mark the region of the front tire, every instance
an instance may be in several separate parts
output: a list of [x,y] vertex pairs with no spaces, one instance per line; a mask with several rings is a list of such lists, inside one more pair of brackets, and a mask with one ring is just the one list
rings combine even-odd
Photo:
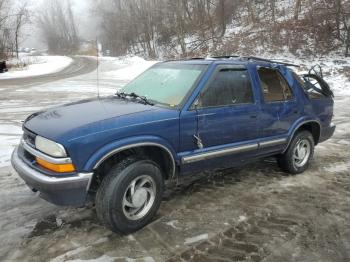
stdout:
[[314,152],[314,140],[312,134],[308,131],[301,131],[296,134],[293,138],[288,148],[285,153],[279,156],[277,160],[280,167],[286,172],[293,174],[298,174],[304,172],[308,168],[310,160],[313,156]]
[[140,229],[146,225],[152,220],[159,208],[162,197],[164,184],[162,175],[160,169],[157,164],[149,160],[137,160],[133,158],[127,158],[112,168],[102,182],[100,187],[97,192],[96,197],[96,209],[97,215],[101,222],[113,231],[124,234],[131,233]]

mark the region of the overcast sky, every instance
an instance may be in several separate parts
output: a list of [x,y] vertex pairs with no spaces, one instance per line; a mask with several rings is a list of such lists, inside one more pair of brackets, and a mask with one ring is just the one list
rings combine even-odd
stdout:
[[[82,38],[87,39],[96,39],[96,30],[97,26],[95,21],[90,14],[89,0],[70,0],[73,10],[79,34]],[[42,39],[39,29],[38,29],[34,18],[32,23],[24,28],[23,33],[25,35],[23,40],[21,46],[25,47],[34,48],[40,49],[45,48],[45,44]],[[39,12],[44,8],[46,0],[27,0],[27,1],[29,5],[29,9],[34,13]],[[15,0],[19,3],[26,0]]]

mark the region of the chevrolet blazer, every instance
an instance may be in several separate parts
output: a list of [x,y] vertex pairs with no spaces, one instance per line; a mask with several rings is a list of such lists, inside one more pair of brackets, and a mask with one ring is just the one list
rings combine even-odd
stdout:
[[32,114],[23,122],[24,133],[19,146],[13,152],[11,164],[31,189],[40,192],[41,197],[57,205],[84,206],[88,197],[93,197],[99,219],[114,232],[129,233],[139,229],[151,221],[160,206],[165,180],[192,173],[230,167],[265,157],[276,157],[278,165],[285,171],[294,174],[301,173],[308,168],[315,146],[331,137],[336,129],[332,123],[333,111],[333,94],[321,74],[314,70],[305,75],[299,76],[291,69],[294,65],[253,57],[222,57],[159,62],[129,83],[113,96],[79,101]]

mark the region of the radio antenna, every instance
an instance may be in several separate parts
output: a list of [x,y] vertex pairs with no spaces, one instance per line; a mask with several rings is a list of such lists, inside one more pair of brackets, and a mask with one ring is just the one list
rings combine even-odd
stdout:
[[97,76],[96,80],[97,86],[97,97],[100,98],[99,83],[99,53],[100,49],[98,41],[98,38],[96,38],[96,51],[97,51],[96,55],[97,67],[96,72]]

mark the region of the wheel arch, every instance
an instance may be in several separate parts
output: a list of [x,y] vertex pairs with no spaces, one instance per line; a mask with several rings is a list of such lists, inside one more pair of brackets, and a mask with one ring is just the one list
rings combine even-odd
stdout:
[[122,159],[126,156],[135,155],[144,156],[148,157],[159,165],[163,172],[165,179],[171,178],[175,176],[176,172],[176,165],[175,152],[171,146],[167,142],[160,138],[154,137],[134,137],[126,140],[116,141],[105,146],[93,154],[83,169],[88,170],[94,170],[94,176],[99,173],[101,173],[103,165],[110,163],[114,164]]
[[317,120],[305,120],[301,122],[297,124],[296,124],[289,136],[288,142],[286,147],[284,151],[286,151],[290,144],[292,140],[296,133],[302,130],[306,130],[310,132],[312,135],[314,139],[315,145],[317,145],[319,141],[321,133],[321,125],[319,121]]

